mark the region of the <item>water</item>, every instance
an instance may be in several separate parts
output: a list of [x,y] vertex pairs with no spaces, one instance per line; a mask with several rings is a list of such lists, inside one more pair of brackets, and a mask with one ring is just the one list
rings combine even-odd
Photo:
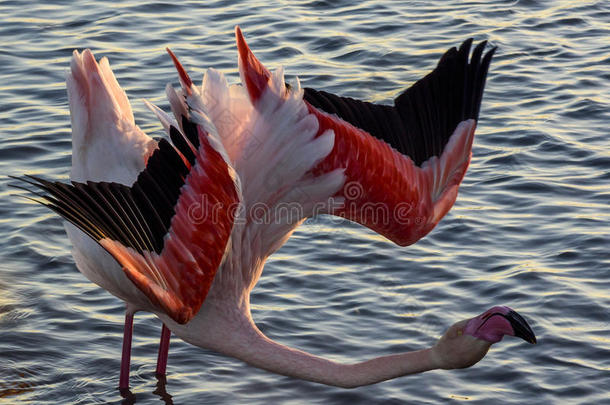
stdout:
[[[91,47],[98,56],[106,55],[132,101],[137,122],[148,134],[161,135],[161,128],[139,99],[145,97],[165,107],[164,84],[177,81],[164,47],[171,46],[196,78],[212,65],[237,80],[233,25],[240,24],[257,55],[270,67],[285,65],[289,81],[298,74],[304,85],[383,103],[432,68],[443,51],[471,36],[500,47],[491,67],[471,164],[454,208],[432,233],[412,247],[400,248],[356,224],[338,224],[323,217],[306,223],[268,263],[252,297],[254,317],[264,332],[280,342],[340,361],[350,362],[431,345],[447,326],[500,303],[512,306],[527,317],[540,340],[536,347],[512,338],[499,343],[476,367],[455,371],[436,371],[348,391],[274,375],[173,339],[171,344],[167,385],[158,387],[154,372],[160,324],[151,315],[139,314],[136,318],[131,384],[137,403],[331,403],[546,403],[610,403],[610,252],[610,114],[610,3],[602,1],[388,2],[309,1],[305,3],[248,1],[238,5],[228,1],[197,3],[132,1],[120,4],[98,1],[55,1],[4,1],[0,5],[0,100],[0,167],[2,175],[28,173],[66,180],[70,163],[70,128],[64,77],[73,48]],[[62,404],[133,403],[133,399],[123,400],[117,390],[123,311],[122,303],[86,280],[74,267],[60,219],[43,208],[14,198],[5,175],[0,180],[0,222],[2,226],[0,277],[0,403]]]

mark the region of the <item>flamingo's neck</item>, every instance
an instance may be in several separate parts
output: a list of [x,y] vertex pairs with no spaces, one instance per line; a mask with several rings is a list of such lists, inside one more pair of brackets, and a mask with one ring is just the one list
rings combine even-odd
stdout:
[[254,327],[242,335],[241,347],[226,354],[239,358],[249,364],[272,372],[319,383],[347,388],[368,385],[406,375],[430,370],[434,368],[429,357],[429,349],[380,357],[354,364],[342,364],[296,349],[285,346],[270,339]]
[[[319,383],[347,388],[368,385],[406,375],[431,370],[435,368],[428,349],[379,357],[359,363],[351,364],[342,364],[296,349],[285,346],[268,338],[257,328],[249,314],[249,310],[230,310],[218,308],[205,314],[198,315],[189,329],[193,332],[198,329],[196,323],[207,327],[199,331],[204,334],[184,336],[180,330],[173,330],[184,339],[192,343],[241,360],[253,366],[279,374]],[[215,331],[209,330],[212,324]]]

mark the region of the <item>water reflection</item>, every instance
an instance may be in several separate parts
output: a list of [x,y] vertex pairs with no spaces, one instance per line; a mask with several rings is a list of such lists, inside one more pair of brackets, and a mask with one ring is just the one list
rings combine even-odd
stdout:
[[166,388],[166,376],[162,375],[157,375],[157,382],[155,391],[153,391],[153,393],[159,396],[162,401],[167,405],[173,405],[173,401],[171,395],[167,393]]
[[[172,397],[166,390],[166,385],[167,381],[166,376],[160,375],[156,375],[156,381],[157,379],[155,390],[151,393],[159,397],[160,400],[166,405],[173,405],[174,403]],[[134,405],[137,401],[137,394],[133,393],[130,389],[119,389],[120,396],[124,399],[121,402],[122,405]]]

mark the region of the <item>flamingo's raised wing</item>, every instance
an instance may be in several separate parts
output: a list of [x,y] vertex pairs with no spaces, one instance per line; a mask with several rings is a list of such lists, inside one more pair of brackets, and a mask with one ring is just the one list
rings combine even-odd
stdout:
[[156,142],[142,131],[136,124],[128,98],[117,82],[106,57],[101,58],[98,63],[90,50],[86,49],[81,53],[74,51],[71,61],[71,68],[66,77],[72,128],[72,161],[71,180],[80,182],[89,181],[110,181],[131,185],[145,166],[147,160],[157,146]]
[[[441,59],[435,70],[401,94],[392,106],[377,105],[306,88],[303,102],[319,123],[318,135],[330,129],[335,133],[335,142],[332,152],[311,171],[316,176],[345,167],[346,186],[335,195],[344,199],[344,204],[328,212],[363,224],[400,245],[412,244],[431,231],[452,206],[457,196],[458,187],[470,162],[472,144],[487,72],[494,50],[482,56],[485,42],[477,46],[469,59],[471,40],[467,40],[459,49],[452,48]],[[250,51],[239,29],[236,30],[240,59],[243,63],[242,78],[252,99],[255,103],[266,91],[271,79],[271,74]]]
[[179,323],[186,323],[196,314],[204,301],[227,248],[234,222],[234,214],[240,199],[239,180],[227,159],[214,127],[206,118],[203,111],[190,110],[182,123],[182,131],[172,127],[171,131],[174,144],[162,139],[132,186],[106,182],[70,183],[50,182],[30,176],[28,182],[42,190],[38,201],[50,208],[95,240],[120,263],[129,279],[147,296],[154,305]]

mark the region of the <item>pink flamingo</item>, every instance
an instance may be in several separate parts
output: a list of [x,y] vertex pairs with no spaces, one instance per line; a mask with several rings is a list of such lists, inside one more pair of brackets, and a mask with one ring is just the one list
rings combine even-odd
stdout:
[[[67,220],[66,227],[77,266],[86,277],[127,303],[119,388],[129,387],[129,361],[134,312],[153,311],[164,323],[156,372],[165,374],[170,330],[186,342],[243,360],[252,365],[278,374],[341,387],[357,387],[427,370],[469,367],[483,358],[492,344],[511,334],[535,344],[534,334],[524,318],[506,306],[495,306],[476,317],[455,323],[431,348],[375,358],[356,364],[342,364],[273,342],[258,329],[250,314],[250,292],[260,277],[266,258],[281,246],[303,219],[321,213],[340,215],[372,229],[400,245],[410,245],[428,233],[452,207],[468,164],[486,76],[494,49],[482,56],[485,42],[477,46],[470,57],[471,40],[444,53],[436,69],[402,93],[392,106],[381,106],[310,89],[285,85],[282,69],[272,74],[254,57],[237,26],[236,33],[242,85],[229,86],[221,73],[209,68],[200,87],[196,87],[174,55],[169,50],[178,71],[182,89],[166,88],[173,117],[151,105],[172,140],[153,141],[135,125],[129,101],[117,82],[105,57],[98,64],[90,51],[74,52],[67,82],[72,121],[73,141],[71,183],[51,182],[32,176],[22,179],[41,190],[37,200]],[[371,202],[386,211],[369,210]]]

